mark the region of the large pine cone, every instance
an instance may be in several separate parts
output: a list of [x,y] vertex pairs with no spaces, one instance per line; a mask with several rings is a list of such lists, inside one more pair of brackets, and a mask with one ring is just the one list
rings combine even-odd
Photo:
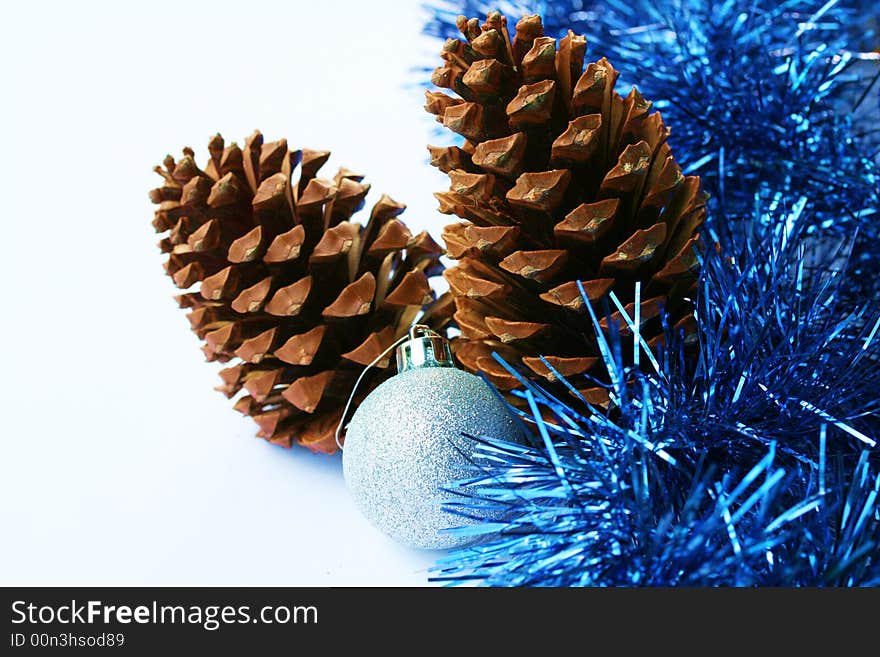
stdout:
[[[528,16],[519,21],[512,41],[503,16],[493,12],[484,23],[459,17],[458,26],[466,40],[449,39],[442,50],[445,64],[433,73],[433,84],[453,90],[460,98],[429,90],[426,107],[444,126],[464,137],[463,147],[429,147],[433,164],[449,175],[450,191],[436,194],[442,212],[468,220],[448,226],[443,233],[449,255],[459,263],[444,273],[456,302],[455,318],[463,334],[455,354],[471,371],[483,371],[502,389],[518,384],[491,356],[493,351],[553,382],[555,375],[539,358],[541,354],[562,376],[585,374],[598,362],[593,329],[577,286],[580,279],[591,302],[613,290],[633,317],[635,281],[642,281],[641,329],[654,347],[663,339],[659,308],[669,312],[676,330],[693,336],[694,322],[688,297],[694,288],[698,264],[694,250],[705,215],[705,198],[698,178],[684,176],[667,146],[668,129],[635,88],[623,99],[614,89],[618,74],[605,58],[584,67],[586,40],[571,33],[560,41],[544,36],[540,17]],[[598,404],[607,399],[601,389],[590,389],[586,395]],[[623,326],[619,312],[605,325]]]
[[[234,407],[256,420],[260,436],[287,447],[294,441],[316,451],[331,453],[336,449],[334,432],[357,374],[408,328],[435,298],[428,277],[439,274],[441,249],[425,231],[414,236],[397,217],[405,208],[385,195],[374,205],[365,226],[348,221],[363,206],[369,187],[360,176],[342,168],[331,181],[315,177],[331,153],[324,151],[289,151],[286,139],[265,144],[259,132],[249,137],[243,150],[234,143],[226,147],[219,134],[209,142],[210,160],[202,171],[188,148],[177,162],[169,155],[157,170],[166,181],[150,195],[159,206],[153,224],[157,232],[170,231],[159,246],[169,257],[165,268],[177,286],[187,291],[178,298],[181,307],[188,308],[191,327],[205,342],[203,350],[209,361],[236,362],[220,373],[224,384],[218,389],[231,397],[244,390]],[[374,369],[360,388],[365,394],[386,375]],[[435,328],[445,313],[435,304],[432,310]],[[387,356],[378,367],[388,367]]]

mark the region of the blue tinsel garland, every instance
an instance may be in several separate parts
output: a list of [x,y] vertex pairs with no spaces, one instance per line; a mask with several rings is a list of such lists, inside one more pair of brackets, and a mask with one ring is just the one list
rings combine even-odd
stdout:
[[495,8],[510,16],[541,13],[547,35],[561,35],[570,28],[589,37],[593,59],[604,55],[662,111],[673,131],[670,142],[686,172],[699,174],[712,197],[707,233],[713,247],[705,253],[698,305],[700,364],[694,369],[671,334],[665,354],[656,355],[609,337],[603,353],[614,402],[610,415],[577,401],[556,399],[532,381],[522,380],[540,441],[529,448],[480,437],[475,477],[452,487],[454,512],[485,519],[481,525],[461,531],[485,535],[482,545],[453,552],[436,567],[437,580],[506,585],[880,585],[880,336],[876,302],[878,265],[878,63],[866,53],[877,48],[878,4],[871,2],[643,0],[484,3],[469,1],[432,2],[427,34],[455,37],[455,15],[477,16]]
[[697,367],[689,368],[674,335],[667,335],[668,350],[655,356],[641,340],[634,320],[627,318],[633,342],[622,341],[617,331],[603,339],[598,317],[593,317],[609,377],[614,410],[607,414],[585,403],[559,400],[531,380],[521,378],[541,444],[527,448],[479,436],[474,477],[450,489],[459,497],[448,506],[453,512],[488,520],[461,532],[483,534],[488,540],[479,546],[457,550],[437,566],[436,579],[461,583],[474,580],[494,585],[880,585],[880,451],[876,442],[880,434],[880,316],[842,303],[846,244],[838,250],[807,235],[803,201],[787,213],[757,216],[738,250],[722,235],[725,257],[712,250],[705,256],[698,307],[702,343]]

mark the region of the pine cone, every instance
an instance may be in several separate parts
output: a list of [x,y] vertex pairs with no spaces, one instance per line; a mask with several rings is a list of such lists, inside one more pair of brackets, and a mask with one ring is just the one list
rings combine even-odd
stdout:
[[[661,304],[670,313],[676,329],[692,339],[695,326],[688,295],[694,291],[698,262],[694,251],[705,215],[705,199],[698,177],[684,177],[667,144],[668,131],[659,115],[634,87],[625,99],[613,91],[618,75],[606,58],[583,67],[587,40],[570,32],[559,41],[545,36],[539,16],[523,17],[511,41],[503,15],[491,13],[484,24],[459,16],[458,26],[466,40],[448,39],[441,54],[446,63],[432,74],[433,84],[453,90],[460,98],[429,90],[426,108],[439,122],[465,139],[463,147],[429,147],[433,164],[449,175],[450,191],[436,194],[442,211],[468,221],[447,226],[443,234],[449,256],[459,261],[444,273],[456,302],[455,320],[463,333],[455,355],[468,370],[485,372],[501,389],[514,388],[518,382],[491,357],[493,351],[553,382],[557,376],[538,358],[543,355],[556,371],[567,377],[585,373],[599,363],[592,325],[576,284],[581,280],[591,302],[613,290],[633,318],[635,281],[642,281],[640,327],[653,347],[664,339],[659,317]],[[602,388],[583,391],[592,402],[608,401]],[[618,313],[604,320],[604,329],[625,324]]]
[[[221,372],[223,385],[218,388],[230,398],[244,390],[234,407],[257,421],[260,436],[286,447],[294,441],[315,451],[330,453],[336,450],[334,432],[357,374],[406,330],[435,298],[428,278],[441,272],[441,249],[425,231],[414,237],[398,217],[406,207],[384,195],[373,207],[365,227],[349,220],[362,206],[370,187],[355,173],[342,168],[331,181],[315,177],[329,157],[329,151],[289,151],[286,139],[264,144],[262,135],[255,131],[242,149],[234,143],[226,148],[220,134],[209,141],[210,160],[201,171],[190,148],[177,163],[170,155],[156,170],[166,181],[151,193],[152,202],[159,204],[153,224],[157,232],[171,231],[158,245],[169,257],[165,267],[177,286],[188,291],[177,298],[181,307],[188,308],[191,327],[205,343],[203,349],[208,360],[236,363]],[[376,368],[360,387],[364,395],[386,375]],[[436,329],[448,313],[435,303],[428,314]],[[295,182],[291,175],[299,165],[299,177]],[[378,367],[388,367],[387,356]]]

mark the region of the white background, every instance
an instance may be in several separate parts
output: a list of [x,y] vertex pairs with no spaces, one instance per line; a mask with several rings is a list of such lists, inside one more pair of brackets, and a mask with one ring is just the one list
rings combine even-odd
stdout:
[[4,4],[0,32],[0,128],[2,132],[0,231],[2,375],[0,379],[0,585],[421,585],[438,554],[400,548],[368,525],[351,504],[341,474],[340,459],[274,447],[254,437],[255,427],[214,390],[217,368],[205,363],[185,317],[172,300],[175,289],[162,270],[147,192],[160,182],[150,167],[189,144],[204,164],[207,139],[216,131],[239,143],[257,127],[269,141],[285,136],[293,147],[327,148],[335,152],[326,172],[342,164],[367,174],[373,186],[369,202],[385,191],[410,206],[404,217],[414,232],[427,227],[437,239],[443,222],[431,193],[445,188],[444,177],[427,164],[425,147],[433,130],[412,70],[439,48],[420,35],[421,13],[415,0],[240,2],[18,2]]

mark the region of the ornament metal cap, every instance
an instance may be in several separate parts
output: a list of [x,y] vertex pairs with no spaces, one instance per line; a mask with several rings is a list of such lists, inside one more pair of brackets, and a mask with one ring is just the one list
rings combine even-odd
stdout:
[[398,373],[418,368],[429,367],[455,367],[449,344],[443,337],[426,326],[422,325],[414,325],[410,331],[410,339],[399,346],[396,351],[396,361]]

